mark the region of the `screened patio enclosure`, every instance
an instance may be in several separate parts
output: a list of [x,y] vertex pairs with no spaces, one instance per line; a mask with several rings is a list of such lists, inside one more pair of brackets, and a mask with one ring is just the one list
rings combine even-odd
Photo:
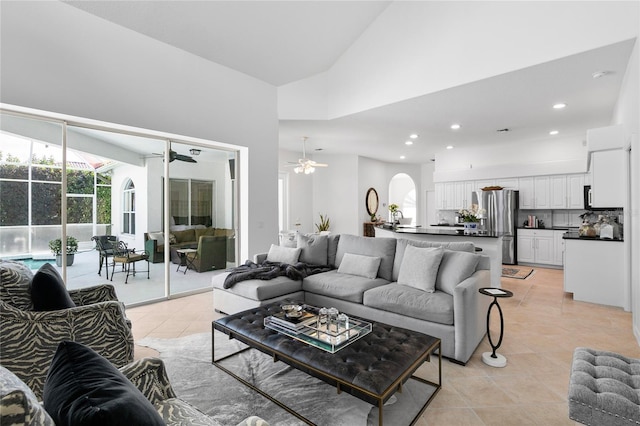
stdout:
[[[231,178],[237,151],[217,148],[214,142],[158,138],[153,133],[125,132],[116,126],[112,129],[103,122],[96,128],[79,121],[64,121],[40,115],[31,115],[3,109],[0,115],[0,259],[53,259],[48,241],[67,235],[78,239],[78,252],[74,256],[77,263],[59,268],[69,287],[87,286],[90,271],[98,281],[106,281],[98,276],[98,256],[91,238],[96,235],[112,235],[132,249],[145,250],[145,233],[163,233],[168,244],[172,232],[199,227],[224,228],[230,236],[237,234],[235,196],[236,180]],[[137,303],[170,296],[179,292],[211,288],[209,273],[190,271],[191,281],[200,283],[195,287],[190,284],[188,289],[171,286],[171,272],[178,265],[168,262],[153,265],[152,279],[144,283],[146,290],[135,294],[127,303]],[[228,249],[238,251],[235,238]],[[141,283],[140,275],[130,284]],[[125,279],[116,275],[112,281]],[[188,192],[180,189],[186,183]],[[175,205],[180,205],[182,210],[176,211]]]

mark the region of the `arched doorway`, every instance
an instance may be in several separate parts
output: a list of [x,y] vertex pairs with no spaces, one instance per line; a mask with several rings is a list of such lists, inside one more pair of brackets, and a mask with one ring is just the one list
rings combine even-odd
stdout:
[[408,223],[405,224],[415,224],[417,212],[416,205],[416,187],[412,178],[408,175],[404,173],[398,173],[392,177],[389,186],[389,204],[397,204],[404,218]]

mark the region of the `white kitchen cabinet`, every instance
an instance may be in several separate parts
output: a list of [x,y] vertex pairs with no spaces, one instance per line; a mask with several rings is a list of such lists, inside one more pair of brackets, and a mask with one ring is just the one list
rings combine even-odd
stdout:
[[566,175],[558,175],[554,176],[551,176],[549,180],[549,202],[550,208],[555,209],[563,209],[567,208],[567,179]]
[[454,185],[454,191],[455,209],[459,210],[460,209],[466,206],[465,204],[466,200],[464,191],[465,187],[465,182],[455,182]]
[[475,182],[473,181],[465,181],[464,184],[464,194],[463,207],[465,208],[469,208],[473,202],[473,193],[475,190]]
[[592,178],[591,189],[592,193],[591,206],[598,208],[611,208],[624,206],[627,176],[626,158],[624,150],[619,149],[615,150],[594,152],[591,155],[591,169]]
[[550,180],[548,176],[536,176],[534,179],[534,209],[549,209],[550,207],[549,195],[550,191]]
[[517,178],[511,178],[509,179],[496,179],[496,185],[501,187],[505,189],[517,190],[519,189],[518,180]]
[[582,174],[577,174],[575,175],[568,175],[566,179],[567,181],[567,209],[584,209],[584,194],[585,176]]
[[487,187],[493,186],[497,185],[495,179],[488,179],[486,180],[479,180],[475,181],[475,190],[482,190],[482,188]]
[[554,230],[532,229],[518,229],[517,237],[518,263],[530,263],[555,265],[554,234]]
[[573,300],[616,306],[629,310],[629,305],[625,289],[624,264],[624,243],[612,241],[600,241],[573,239],[566,239],[565,244],[564,290],[573,294]]
[[451,210],[456,209],[455,194],[455,182],[444,182],[444,210]]
[[553,230],[554,240],[554,264],[560,266],[564,265],[564,241],[563,236],[566,231],[562,230]]
[[528,177],[524,178],[518,178],[519,192],[519,209],[533,209],[535,204],[535,196],[534,181],[533,177]]
[[445,201],[445,196],[444,192],[445,184],[443,183],[436,183],[434,184],[435,192],[435,205],[437,210],[444,210],[445,208],[445,204],[444,199]]

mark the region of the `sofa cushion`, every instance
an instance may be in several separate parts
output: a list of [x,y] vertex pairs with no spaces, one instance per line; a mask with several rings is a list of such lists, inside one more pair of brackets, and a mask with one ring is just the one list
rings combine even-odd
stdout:
[[442,259],[435,284],[436,289],[440,290],[452,295],[456,286],[474,273],[480,259],[478,255],[471,253],[458,251],[444,250]]
[[162,232],[151,232],[149,233],[148,234],[148,239],[158,240],[159,242],[163,242],[164,240],[164,233]]
[[238,282],[226,290],[224,287],[225,278],[229,275],[229,271],[213,276],[212,283],[214,288],[222,289],[253,300],[266,300],[277,297],[296,292],[301,291],[302,287],[302,281],[295,281],[283,276],[268,280],[261,280],[255,279]]
[[338,269],[338,273],[360,276],[365,278],[374,279],[376,278],[381,260],[381,257],[365,256],[349,253],[345,253]]
[[173,235],[174,235],[176,239],[176,243],[192,242],[196,241],[195,234],[195,230],[193,229],[186,229],[188,230],[178,231],[173,231]]
[[234,236],[235,234],[234,230],[232,229],[219,228],[215,228],[214,231],[214,236],[222,236],[230,238]]
[[55,426],[54,422],[39,402],[35,394],[29,387],[10,371],[0,365],[0,425],[32,425]]
[[61,277],[55,268],[50,263],[44,263],[33,277],[30,290],[33,304],[35,311],[52,311],[71,308],[76,306],[69,294]]
[[30,293],[30,284],[33,277],[32,272],[24,262],[8,261],[4,261],[0,260],[0,300],[1,300],[18,309],[23,310],[33,310],[33,305]]
[[340,234],[330,234],[326,237],[328,238],[327,257],[327,264],[332,266],[336,266],[337,247],[340,239]]
[[436,280],[440,264],[443,257],[444,250],[440,247],[434,248],[422,248],[409,245],[405,251],[403,261],[399,272],[398,283],[402,285],[407,285],[431,293],[435,292]]
[[339,267],[345,253],[349,253],[376,257],[380,257],[381,261],[377,276],[391,282],[393,264],[396,247],[396,238],[369,238],[346,234],[342,234],[339,239],[337,249],[335,266]]
[[131,424],[160,425],[164,426],[165,424],[153,405],[116,367],[92,349],[79,343],[66,341],[59,344],[51,363],[44,387],[43,398],[45,408],[56,424],[119,425]]
[[276,262],[283,263],[291,265],[297,263],[300,255],[301,249],[299,248],[292,248],[279,246],[272,244],[267,255],[267,261],[272,262]]
[[296,246],[301,249],[299,261],[313,265],[327,265],[327,260],[328,238],[326,235],[317,235],[315,234],[305,235],[297,233]]
[[335,270],[330,271],[305,277],[302,283],[302,288],[304,291],[339,299],[362,304],[364,292],[373,288],[388,284],[388,281],[382,278],[370,279],[355,275],[343,274]]
[[429,293],[409,286],[405,286],[397,283],[390,284],[369,290],[364,293],[363,304],[368,307],[375,308],[427,321],[448,325],[452,325],[454,321],[454,313],[453,296],[440,291]]
[[195,237],[195,241],[199,241],[200,237],[203,236],[215,236],[215,229],[213,228],[204,228],[202,229],[195,229],[194,231]]
[[427,248],[434,247],[442,247],[442,248],[454,251],[463,251],[473,253],[475,252],[475,245],[471,242],[433,242],[414,240],[402,239],[398,239],[397,242],[393,266],[393,272],[391,281],[397,281],[405,250],[408,245]]

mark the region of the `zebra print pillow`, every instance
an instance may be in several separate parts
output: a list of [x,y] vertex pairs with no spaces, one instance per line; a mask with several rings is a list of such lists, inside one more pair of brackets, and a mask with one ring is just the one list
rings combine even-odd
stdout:
[[7,261],[0,261],[0,299],[9,304],[21,310],[29,311],[33,309],[29,287],[33,276],[32,272],[23,262]]
[[38,425],[49,426],[55,426],[55,424],[49,415],[39,403],[35,395],[27,385],[11,372],[0,365],[0,424],[5,425],[21,425],[34,426]]

